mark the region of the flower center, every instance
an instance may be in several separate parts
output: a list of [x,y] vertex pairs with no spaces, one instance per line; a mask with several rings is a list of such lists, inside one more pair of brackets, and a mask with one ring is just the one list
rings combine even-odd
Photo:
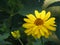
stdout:
[[35,24],[38,26],[43,24],[44,23],[42,19],[38,18],[37,18],[34,23]]

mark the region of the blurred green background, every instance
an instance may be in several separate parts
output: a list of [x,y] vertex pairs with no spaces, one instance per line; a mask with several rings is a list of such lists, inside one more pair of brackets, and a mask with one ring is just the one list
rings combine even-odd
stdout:
[[31,37],[27,37],[25,33],[24,32],[24,28],[22,26],[23,22],[24,24],[23,18],[24,18],[26,14],[33,13],[34,13],[34,9],[35,10],[43,11],[41,10],[51,11],[52,12],[52,16],[56,17],[57,31],[55,33],[57,37],[58,38],[53,37],[56,39],[51,40],[53,39],[46,39],[48,40],[44,39],[43,38],[44,44],[45,45],[60,45],[60,41],[59,43],[60,37],[60,0],[0,0],[0,45],[21,45],[18,40],[14,39],[11,35],[10,32],[16,30],[20,30],[21,32],[21,38],[20,38],[24,44],[25,45],[42,45],[40,40],[37,39],[36,41],[35,39]]

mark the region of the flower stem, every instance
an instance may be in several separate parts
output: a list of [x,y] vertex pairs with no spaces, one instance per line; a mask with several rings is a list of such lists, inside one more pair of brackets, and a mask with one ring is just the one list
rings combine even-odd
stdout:
[[44,45],[44,41],[42,37],[41,40],[42,45]]
[[18,39],[21,44],[22,45],[23,45],[23,42],[19,39]]

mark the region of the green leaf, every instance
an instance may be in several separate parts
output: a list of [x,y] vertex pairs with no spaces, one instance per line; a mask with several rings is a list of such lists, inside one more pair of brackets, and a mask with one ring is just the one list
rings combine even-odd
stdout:
[[42,8],[45,9],[46,8],[51,4],[55,2],[56,2],[60,1],[60,0],[45,0],[43,5]]
[[1,0],[0,3],[0,11],[4,11],[10,14],[14,14],[14,15],[19,12],[20,9],[23,8],[23,3],[22,5],[21,0]]
[[12,45],[10,42],[2,40],[1,42],[0,40],[0,45]]
[[54,7],[50,7],[45,10],[47,10],[51,11],[53,17],[54,16],[60,16],[60,6],[52,6]]
[[36,10],[41,11],[41,8],[36,6],[37,7],[27,7],[26,5],[26,7],[20,10],[19,14],[22,14],[24,16],[28,14],[34,14],[35,9]]
[[60,40],[54,32],[48,39],[50,41],[52,41],[58,44],[60,44]]
[[33,45],[43,45],[42,40],[38,39],[34,42],[33,41]]
[[10,33],[3,33],[5,34],[0,35],[0,41],[1,41],[8,38],[9,34]]
[[56,20],[57,24],[57,27],[56,34],[60,40],[60,19],[59,15],[56,19],[58,20]]
[[55,2],[51,4],[47,7],[47,8],[55,6],[60,6],[60,2]]

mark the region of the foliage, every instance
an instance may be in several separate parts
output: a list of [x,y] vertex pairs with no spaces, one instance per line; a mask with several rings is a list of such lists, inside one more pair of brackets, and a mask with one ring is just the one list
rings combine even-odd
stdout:
[[[11,31],[18,30],[19,30],[21,34],[20,33],[21,37],[20,38],[24,45],[56,45],[60,45],[60,20],[59,22],[60,16],[60,0],[0,0],[0,45],[18,45],[16,44],[20,45],[21,44],[18,40],[13,38],[11,34]],[[48,39],[42,38],[41,40],[39,39],[35,39],[31,36],[28,37],[24,32],[24,28],[22,26],[23,22],[24,24],[23,18],[24,18],[26,14],[33,13],[34,10],[40,10],[38,11],[44,10],[42,9],[49,11],[53,12],[51,13],[53,14],[51,15],[56,17],[57,31],[52,33],[54,33],[57,34],[52,36],[56,36]],[[58,38],[55,38],[56,37]],[[50,39],[51,39],[51,40],[50,41]],[[52,39],[53,39],[53,40],[52,41]],[[42,44],[42,43],[43,43],[44,44]]]

